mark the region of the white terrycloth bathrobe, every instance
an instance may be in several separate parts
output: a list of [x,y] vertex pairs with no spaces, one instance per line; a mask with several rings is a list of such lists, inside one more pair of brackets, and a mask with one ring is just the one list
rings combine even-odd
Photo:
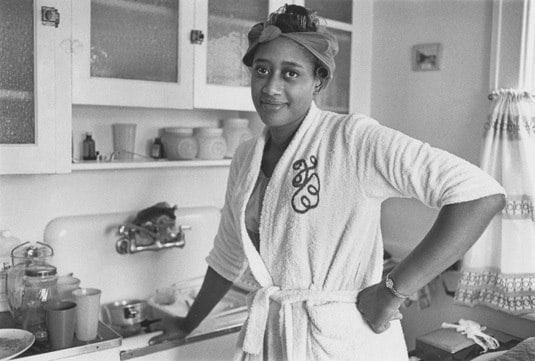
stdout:
[[267,133],[241,145],[235,155],[231,165],[226,198],[219,230],[207,261],[214,270],[232,282],[245,272],[251,272],[260,287],[250,295],[249,317],[240,336],[237,359],[254,360],[338,360],[395,361],[408,359],[400,322],[395,320],[386,332],[375,335],[356,308],[357,291],[378,282],[382,279],[383,248],[380,227],[380,206],[388,197],[414,197],[433,208],[504,192],[499,184],[480,169],[459,158],[383,126],[366,116],[344,115],[321,111],[313,103],[311,109],[275,168],[265,193],[260,220],[260,255],[255,249],[247,233],[244,218],[245,209],[258,177]]

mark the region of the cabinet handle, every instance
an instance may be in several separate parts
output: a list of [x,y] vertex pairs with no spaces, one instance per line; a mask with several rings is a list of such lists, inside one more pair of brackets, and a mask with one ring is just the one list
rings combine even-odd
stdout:
[[41,9],[41,16],[42,24],[45,25],[58,27],[60,20],[60,14],[58,10],[56,8],[52,7],[42,6]]
[[195,30],[195,29],[191,31],[190,38],[192,44],[196,44],[200,45],[203,43],[205,36],[202,30]]

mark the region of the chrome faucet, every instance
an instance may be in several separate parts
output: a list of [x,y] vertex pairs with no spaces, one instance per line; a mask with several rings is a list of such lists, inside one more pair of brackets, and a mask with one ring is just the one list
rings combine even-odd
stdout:
[[127,224],[119,226],[118,232],[121,237],[116,241],[116,249],[119,254],[136,253],[146,251],[157,251],[172,248],[183,248],[185,245],[185,231],[191,229],[191,227],[183,225],[178,226],[178,232],[174,232],[169,227],[164,233],[158,232],[153,232],[146,228],[133,224]]
[[177,233],[175,223],[176,218],[174,214],[177,207],[171,207],[166,203],[162,202],[139,212],[133,222],[121,225],[118,229],[119,238],[116,243],[116,249],[119,254],[136,253],[146,251],[157,251],[177,247],[182,249],[185,245],[185,231],[191,229],[191,226],[179,225]]

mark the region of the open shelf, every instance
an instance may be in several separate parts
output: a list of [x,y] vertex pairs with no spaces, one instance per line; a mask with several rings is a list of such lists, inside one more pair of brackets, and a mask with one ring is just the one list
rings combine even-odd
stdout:
[[72,171],[102,170],[135,169],[152,168],[194,167],[225,167],[230,165],[232,159],[223,159],[221,160],[188,160],[180,161],[158,160],[151,161],[147,160],[121,161],[82,161],[72,164]]

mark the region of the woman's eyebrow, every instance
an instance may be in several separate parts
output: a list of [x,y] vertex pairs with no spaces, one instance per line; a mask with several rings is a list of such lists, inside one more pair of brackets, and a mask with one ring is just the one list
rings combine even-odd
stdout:
[[288,61],[283,61],[282,65],[283,64],[285,66],[291,66],[295,67],[304,68],[304,66],[302,64],[294,62]]
[[254,59],[253,63],[261,62],[266,63],[270,63],[269,60],[261,58],[258,58]]
[[[282,64],[284,66],[290,66],[302,68],[305,68],[302,64],[290,61],[283,61]],[[254,60],[254,63],[267,63],[272,64],[270,63],[272,62],[267,59],[262,58],[258,58]]]

